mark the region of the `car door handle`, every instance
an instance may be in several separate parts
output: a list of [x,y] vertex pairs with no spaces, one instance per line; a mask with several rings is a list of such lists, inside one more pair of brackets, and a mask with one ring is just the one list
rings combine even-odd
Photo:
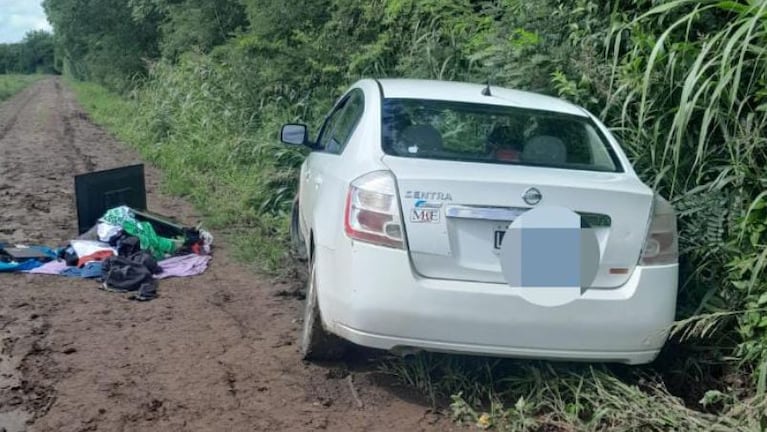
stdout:
[[323,183],[323,179],[322,178],[318,176],[319,177],[315,177],[314,180],[315,187],[317,188]]

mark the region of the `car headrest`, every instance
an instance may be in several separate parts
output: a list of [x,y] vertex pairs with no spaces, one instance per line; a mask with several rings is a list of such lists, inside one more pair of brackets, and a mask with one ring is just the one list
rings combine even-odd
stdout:
[[419,152],[424,152],[439,151],[443,149],[443,140],[441,134],[433,126],[426,124],[408,126],[401,134],[400,137],[401,145],[407,150],[409,147],[416,146]]
[[487,137],[487,143],[496,145],[497,146],[510,147],[519,150],[521,150],[523,138],[518,131],[509,126],[495,126]]
[[539,164],[556,165],[560,165],[565,163],[567,159],[567,151],[566,146],[563,141],[556,137],[547,135],[539,135],[528,140],[525,144],[521,157],[522,161]]

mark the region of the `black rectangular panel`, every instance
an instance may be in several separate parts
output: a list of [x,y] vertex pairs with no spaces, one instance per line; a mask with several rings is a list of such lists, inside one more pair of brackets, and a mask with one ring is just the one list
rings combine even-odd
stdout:
[[75,189],[78,224],[78,230],[81,235],[95,225],[100,217],[109,209],[123,205],[139,210],[146,210],[147,206],[146,199],[146,190],[143,164],[140,164],[75,176]]

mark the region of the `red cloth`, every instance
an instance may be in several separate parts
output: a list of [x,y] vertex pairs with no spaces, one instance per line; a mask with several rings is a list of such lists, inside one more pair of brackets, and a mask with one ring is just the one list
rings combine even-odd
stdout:
[[519,161],[520,152],[516,150],[508,149],[501,149],[496,152],[496,159],[502,161]]
[[79,258],[77,266],[81,268],[85,266],[88,262],[97,261],[102,261],[114,255],[112,251],[107,250],[103,250],[93,254]]

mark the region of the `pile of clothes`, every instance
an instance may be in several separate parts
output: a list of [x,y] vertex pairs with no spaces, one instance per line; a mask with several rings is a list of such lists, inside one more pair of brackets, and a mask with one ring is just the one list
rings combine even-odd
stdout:
[[108,210],[93,228],[56,251],[42,246],[24,246],[6,247],[0,243],[0,272],[16,271],[37,274],[48,274],[100,280],[101,288],[113,292],[128,293],[130,299],[145,301],[157,297],[157,280],[169,277],[181,277],[198,275],[205,271],[209,263],[213,237],[207,232],[199,228],[180,228],[175,237],[159,236],[151,222],[138,219],[133,209],[123,206]]

